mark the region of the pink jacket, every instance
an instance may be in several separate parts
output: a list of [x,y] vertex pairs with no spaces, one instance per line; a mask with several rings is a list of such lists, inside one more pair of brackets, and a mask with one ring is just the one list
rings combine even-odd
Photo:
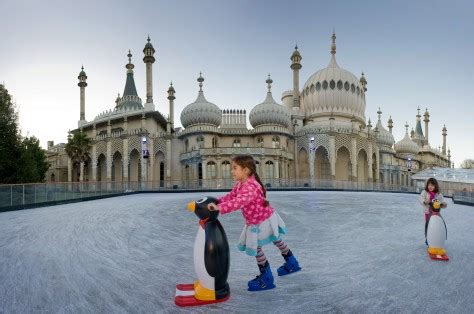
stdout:
[[270,217],[274,212],[273,208],[269,205],[265,208],[264,205],[265,199],[261,185],[256,180],[254,176],[250,176],[247,181],[243,183],[239,181],[234,186],[230,193],[218,199],[219,203],[218,204],[221,214],[226,214],[239,209],[242,209],[242,213],[247,225],[259,224]]

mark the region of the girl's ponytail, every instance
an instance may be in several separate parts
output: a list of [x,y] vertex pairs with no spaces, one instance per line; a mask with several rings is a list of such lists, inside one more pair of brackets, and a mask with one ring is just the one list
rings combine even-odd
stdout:
[[263,205],[266,207],[270,204],[269,203],[267,199],[266,198],[266,190],[257,172],[255,172],[252,174],[256,177],[255,178],[260,185],[261,185],[263,192],[263,193],[265,200]]

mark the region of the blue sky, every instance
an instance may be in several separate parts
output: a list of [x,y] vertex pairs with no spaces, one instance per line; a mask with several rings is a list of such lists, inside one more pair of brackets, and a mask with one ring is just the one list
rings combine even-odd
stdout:
[[0,52],[0,79],[14,97],[20,111],[20,126],[23,133],[37,136],[46,147],[46,141],[65,142],[68,130],[76,127],[79,116],[79,92],[77,76],[83,63],[88,77],[86,92],[86,120],[92,120],[98,113],[113,108],[117,92],[123,93],[126,75],[127,51],[131,49],[135,66],[135,79],[139,95],[145,100],[145,69],[142,52],[148,33],[156,50],[154,69],[154,101],[157,109],[167,115],[168,107],[166,91],[171,80],[176,90],[175,113],[178,126],[181,110],[196,99],[198,88],[197,78],[201,70],[205,79],[204,90],[207,99],[222,108],[251,109],[265,98],[267,73],[272,74],[274,98],[279,101],[282,92],[292,88],[292,76],[289,58],[296,42],[303,57],[300,86],[316,71],[327,66],[330,59],[330,37],[335,27],[337,38],[337,60],[339,65],[358,76],[363,70],[368,82],[366,117],[376,121],[376,110],[381,107],[384,126],[390,114],[394,122],[394,134],[397,141],[403,137],[405,120],[413,127],[417,107],[430,109],[430,142],[435,148],[442,143],[441,129],[445,123],[448,130],[447,142],[457,167],[464,158],[474,158],[474,122],[474,90],[472,77],[474,72],[474,21],[474,4],[469,1],[196,1],[49,1],[0,0],[2,40]]

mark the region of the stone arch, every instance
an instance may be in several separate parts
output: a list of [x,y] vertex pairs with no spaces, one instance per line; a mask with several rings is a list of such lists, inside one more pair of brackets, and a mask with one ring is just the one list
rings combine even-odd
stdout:
[[107,181],[107,163],[106,158],[104,154],[100,154],[98,157],[97,162],[97,181],[99,181],[103,182]]
[[357,181],[362,182],[367,182],[368,180],[368,160],[366,151],[364,149],[360,149],[357,156]]
[[303,180],[307,180],[309,177],[309,167],[308,154],[305,148],[301,148],[298,154],[299,175],[299,179]]
[[335,168],[336,172],[335,179],[341,181],[349,181],[350,179],[351,174],[352,170],[352,166],[350,158],[350,152],[348,148],[344,146],[342,146],[337,150],[336,155],[337,155]]
[[119,182],[121,182],[123,178],[123,160],[122,155],[120,152],[116,151],[113,156],[112,160],[112,181]]
[[133,149],[130,153],[128,169],[129,173],[129,181],[132,182],[137,182],[141,181],[141,164],[140,155],[137,149]]
[[153,181],[159,181],[159,186],[162,187],[164,186],[165,170],[165,156],[163,152],[161,151],[157,151],[154,157],[153,172]]
[[321,146],[320,146],[316,148],[315,157],[315,167],[314,165],[315,173],[315,178],[321,180],[330,180],[331,178],[331,172],[328,152],[325,147]]

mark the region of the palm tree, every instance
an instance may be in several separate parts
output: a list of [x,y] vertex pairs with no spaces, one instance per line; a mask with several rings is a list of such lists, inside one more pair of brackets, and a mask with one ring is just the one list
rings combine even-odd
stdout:
[[67,154],[71,159],[73,165],[79,163],[86,162],[90,157],[89,152],[91,148],[91,139],[87,137],[86,133],[80,132],[76,132],[73,136],[68,138],[68,142],[65,147],[65,150]]

